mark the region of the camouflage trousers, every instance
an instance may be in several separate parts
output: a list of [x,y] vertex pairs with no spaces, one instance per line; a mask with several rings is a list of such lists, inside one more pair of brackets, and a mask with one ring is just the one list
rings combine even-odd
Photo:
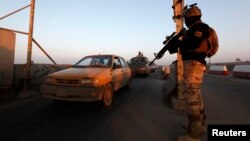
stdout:
[[188,125],[188,129],[187,131],[190,136],[194,138],[200,138],[200,137],[205,130],[205,120],[204,107],[201,92],[201,87],[204,70],[205,66],[201,63],[197,61],[193,60],[185,60],[184,62],[183,60],[184,66],[184,84],[185,86],[184,93],[187,99],[188,106],[187,109],[187,114],[189,122]]

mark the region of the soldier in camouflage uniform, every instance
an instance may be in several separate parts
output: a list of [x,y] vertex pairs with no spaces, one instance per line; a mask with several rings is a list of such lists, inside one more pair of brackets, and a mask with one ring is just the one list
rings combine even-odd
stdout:
[[208,39],[210,35],[209,26],[201,21],[201,10],[197,6],[193,6],[184,10],[183,15],[185,23],[188,29],[185,33],[179,40],[180,40],[178,44],[184,65],[184,80],[185,88],[184,92],[187,98],[188,106],[187,114],[189,122],[187,128],[187,134],[179,137],[176,141],[199,141],[201,136],[205,131],[205,120],[204,107],[200,89],[201,87],[203,75],[206,63],[205,59],[207,56],[207,52],[199,50],[208,44],[204,44],[204,40]]

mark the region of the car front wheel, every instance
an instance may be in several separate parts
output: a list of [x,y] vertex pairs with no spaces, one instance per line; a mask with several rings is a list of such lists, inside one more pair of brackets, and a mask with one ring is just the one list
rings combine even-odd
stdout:
[[110,83],[106,85],[103,96],[103,100],[102,98],[105,107],[109,107],[111,105],[113,98],[113,87],[111,83]]

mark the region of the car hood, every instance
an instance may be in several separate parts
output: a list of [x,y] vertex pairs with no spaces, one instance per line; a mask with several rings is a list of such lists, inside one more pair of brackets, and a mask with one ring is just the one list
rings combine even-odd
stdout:
[[63,70],[53,73],[47,76],[50,76],[48,77],[63,78],[80,78],[78,77],[84,78],[88,78],[99,77],[99,75],[103,75],[108,73],[110,72],[110,68],[103,68],[93,67],[90,67],[86,68],[71,68]]

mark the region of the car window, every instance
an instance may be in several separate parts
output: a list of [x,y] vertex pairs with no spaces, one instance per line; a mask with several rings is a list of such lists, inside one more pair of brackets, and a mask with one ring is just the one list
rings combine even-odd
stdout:
[[139,58],[135,58],[131,60],[131,62],[141,64],[147,64],[147,61],[145,59]]
[[126,68],[127,66],[123,58],[119,58],[122,66],[122,68]]
[[85,57],[78,62],[78,63],[73,66],[75,67],[111,67],[112,57],[110,56],[105,56],[99,55],[97,56],[89,56]]
[[75,65],[76,66],[88,66],[93,59],[89,57],[89,58],[82,59],[82,60]]
[[117,57],[115,57],[114,60],[115,68],[121,68],[122,66],[120,59]]
[[114,59],[114,63],[117,65],[121,65],[121,63],[118,57],[115,57]]

